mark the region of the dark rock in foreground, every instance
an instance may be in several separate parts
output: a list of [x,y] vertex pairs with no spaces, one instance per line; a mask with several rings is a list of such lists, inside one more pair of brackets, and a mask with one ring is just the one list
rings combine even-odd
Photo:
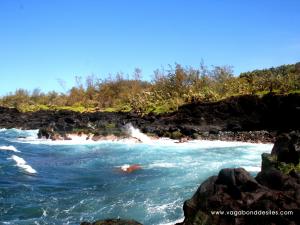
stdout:
[[291,134],[283,134],[278,137],[276,141],[273,149],[271,155],[277,156],[277,160],[280,162],[287,163],[287,164],[291,163],[295,165],[299,164],[300,160],[300,144],[299,133],[293,132],[289,133]]
[[[262,170],[254,179],[248,172],[241,168],[231,169],[222,169],[217,176],[212,176],[202,183],[192,198],[186,201],[183,207],[185,219],[181,225],[211,225],[216,224],[231,225],[256,224],[271,225],[280,224],[294,225],[299,224],[300,218],[300,177],[299,150],[300,132],[290,132],[292,133],[280,135],[277,139],[273,148],[271,155],[263,154]],[[277,215],[284,211],[286,213],[292,212],[293,215]]]
[[142,224],[137,222],[133,220],[129,220],[113,219],[109,219],[105,220],[100,220],[92,223],[86,222],[82,222],[81,225],[142,225]]

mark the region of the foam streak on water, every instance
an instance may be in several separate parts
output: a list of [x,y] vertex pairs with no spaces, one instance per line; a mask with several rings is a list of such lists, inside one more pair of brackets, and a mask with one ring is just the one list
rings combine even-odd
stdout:
[[24,159],[15,155],[12,155],[12,157],[10,159],[14,160],[16,162],[16,166],[17,166],[22,169],[26,172],[30,174],[35,174],[38,172],[29,165],[27,163]]
[[21,152],[17,150],[14,146],[10,145],[8,146],[0,146],[0,150],[10,151],[17,152]]

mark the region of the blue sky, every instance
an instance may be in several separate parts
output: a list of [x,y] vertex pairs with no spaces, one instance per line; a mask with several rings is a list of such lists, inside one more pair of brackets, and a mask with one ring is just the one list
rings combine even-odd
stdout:
[[232,65],[236,74],[258,68],[263,68],[300,61],[300,0],[253,0],[249,1],[235,0],[194,0],[50,0],[46,1],[22,0],[0,0],[0,96],[19,88],[33,89],[37,87],[47,91],[52,90],[63,91],[56,79],[66,80],[67,88],[73,85],[75,76],[85,76],[93,74],[104,78],[109,73],[123,72],[130,75],[136,67],[141,67],[144,79],[150,80],[154,70],[167,65],[177,63],[198,67],[203,58],[205,65]]

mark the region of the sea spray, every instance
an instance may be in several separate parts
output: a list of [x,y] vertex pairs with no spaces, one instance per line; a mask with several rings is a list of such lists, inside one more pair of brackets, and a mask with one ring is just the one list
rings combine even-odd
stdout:
[[152,141],[148,136],[141,132],[138,128],[134,128],[131,123],[129,123],[125,125],[125,128],[128,134],[132,137],[137,139],[143,143],[151,143]]
[[0,146],[0,150],[8,151],[19,152],[21,151],[17,150],[14,146],[10,145],[11,146]]
[[9,158],[13,160],[16,162],[16,166],[22,169],[26,172],[30,174],[35,174],[38,172],[29,165],[27,163],[24,159],[18,156],[14,155],[11,156],[13,157]]
[[119,168],[123,171],[127,171],[127,169],[131,166],[129,164],[125,164],[123,165]]

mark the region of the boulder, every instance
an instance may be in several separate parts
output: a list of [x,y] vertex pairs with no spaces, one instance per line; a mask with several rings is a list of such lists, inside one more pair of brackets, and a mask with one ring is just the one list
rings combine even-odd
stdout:
[[288,134],[281,134],[276,140],[274,144],[274,146],[271,153],[273,156],[276,156],[278,161],[281,162],[288,163],[286,164],[292,163],[296,165],[299,164],[300,160],[300,136],[298,132],[292,132]]
[[264,153],[261,155],[262,159],[261,169],[264,170],[268,170],[268,169],[277,167],[277,160],[276,156],[272,155],[268,153]]
[[48,128],[40,128],[37,135],[38,135],[38,138],[43,138],[50,139],[53,135],[54,137],[54,133],[52,129]]
[[[217,177],[213,176],[204,181],[191,199],[185,201],[183,208],[185,218],[183,222],[177,225],[202,225],[221,224],[225,225],[264,224],[269,225],[280,224],[297,224],[300,206],[300,188],[295,179],[291,182],[288,177],[279,171],[268,170],[267,172],[260,175],[255,179],[246,171],[240,167],[236,169],[222,169]],[[259,216],[261,212],[268,212],[270,209],[278,212],[282,210],[292,210],[295,214],[291,216],[276,215],[278,216],[269,215]],[[257,213],[252,216],[242,215],[234,215],[234,213],[240,213],[243,211]],[[224,212],[218,215],[214,212]],[[289,186],[287,180],[293,184]],[[261,183],[258,181],[264,181]]]
[[274,168],[269,168],[271,169],[260,171],[256,177],[256,180],[261,184],[271,189],[279,190],[283,190],[284,188],[284,184],[289,177],[286,175],[285,175],[280,171]]
[[[262,154],[262,171],[254,178],[245,170],[241,168],[230,168],[222,169],[217,176],[212,176],[202,183],[191,199],[185,201],[183,208],[185,218],[183,222],[177,225],[209,225],[213,224],[234,225],[254,224],[275,225],[279,225],[283,224],[290,225],[296,225],[300,220],[300,172],[297,170],[299,166],[298,161],[299,143],[300,137],[299,132],[291,132],[287,134],[281,134],[277,139],[275,143],[271,154]],[[270,214],[271,210],[278,214],[281,211],[292,211],[294,215],[274,215]],[[241,214],[237,215],[231,214],[229,214],[235,212],[248,212],[257,213],[250,216]],[[282,170],[283,165],[288,168],[293,168],[287,173]],[[218,214],[214,212],[223,212],[223,214]],[[263,211],[266,215],[260,215]]]

